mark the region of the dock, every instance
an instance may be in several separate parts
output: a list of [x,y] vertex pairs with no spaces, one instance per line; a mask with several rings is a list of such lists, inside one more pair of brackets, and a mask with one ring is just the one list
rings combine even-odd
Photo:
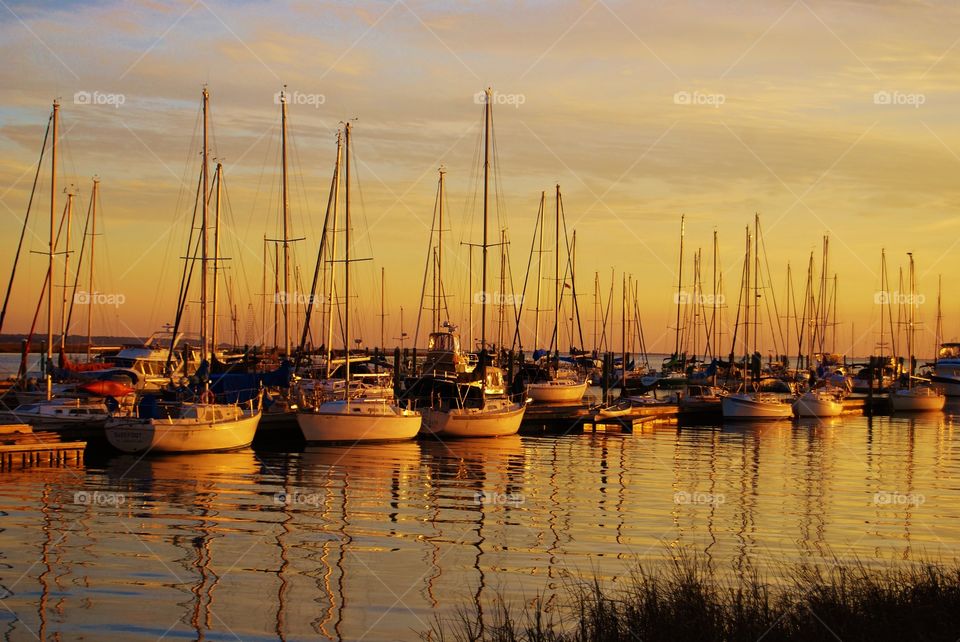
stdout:
[[0,470],[46,465],[51,466],[82,465],[86,443],[82,441],[62,442],[59,434],[48,431],[34,432],[30,426],[25,424],[0,425]]

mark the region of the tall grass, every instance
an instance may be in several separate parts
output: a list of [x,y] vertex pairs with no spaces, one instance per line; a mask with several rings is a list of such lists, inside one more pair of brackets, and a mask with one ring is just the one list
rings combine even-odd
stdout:
[[434,641],[547,642],[609,642],[631,640],[675,642],[690,641],[751,641],[810,640],[814,641],[957,640],[960,636],[960,564],[945,566],[929,562],[872,569],[858,561],[817,566],[803,565],[786,569],[787,584],[771,585],[758,575],[721,577],[699,557],[681,557],[652,573],[639,567],[620,589],[607,590],[598,581],[573,583],[560,609],[548,608],[540,597],[525,609],[513,607],[500,598],[484,614],[461,609],[453,619],[437,619],[430,631],[422,632],[421,639]]

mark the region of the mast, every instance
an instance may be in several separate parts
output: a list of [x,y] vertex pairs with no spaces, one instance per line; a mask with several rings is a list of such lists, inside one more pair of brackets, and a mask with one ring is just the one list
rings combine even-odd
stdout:
[[288,359],[290,355],[290,334],[289,311],[289,301],[291,297],[291,291],[289,285],[290,272],[289,259],[289,199],[287,161],[287,104],[285,91],[280,91],[281,113],[281,142],[282,164],[282,203],[283,225],[283,254],[284,286],[283,314],[284,324],[283,332],[284,342],[284,354]]
[[559,251],[560,223],[560,186],[556,183],[555,200],[555,221],[556,229],[554,254],[555,258],[555,269],[554,273],[555,289],[555,319],[553,332],[551,343],[555,351],[555,354],[559,355],[559,331],[560,309],[561,281],[562,278],[559,272]]
[[442,322],[441,305],[446,302],[442,300],[442,275],[443,243],[442,239],[443,235],[444,193],[446,170],[441,166],[438,171],[439,175],[438,186],[438,233],[436,259],[435,274],[434,307],[435,320],[433,332],[439,332]]
[[594,272],[593,275],[593,356],[596,357],[598,348],[597,343],[597,319],[600,315],[600,272]]
[[679,360],[680,350],[680,318],[681,302],[683,301],[682,290],[682,274],[684,243],[685,221],[685,214],[681,214],[681,220],[680,243],[680,251],[678,265],[677,296],[676,325],[674,358]]
[[[93,186],[91,200],[92,214],[90,240],[90,255],[89,268],[88,289],[91,294],[95,291],[94,286],[94,242],[96,234],[96,225],[97,203],[99,196],[99,178],[94,177],[93,182]],[[93,306],[88,306],[87,325],[87,345],[86,354],[88,363],[91,359],[91,339]]]
[[351,381],[350,364],[350,272],[349,268],[350,260],[350,229],[351,225],[350,210],[350,138],[351,126],[348,121],[345,125],[345,218],[344,241],[344,261],[345,265],[344,276],[345,299],[344,326],[346,399],[349,404],[350,398],[349,390]]
[[385,268],[381,266],[381,278],[380,317],[380,345],[381,353],[385,348],[385,331],[384,326],[386,313],[385,312]]
[[543,212],[545,204],[545,191],[542,191],[538,216],[538,223],[539,233],[537,257],[537,280],[535,313],[534,334],[534,338],[533,347],[535,351],[538,348],[539,336],[539,318],[541,303],[542,262],[543,228]]
[[501,228],[500,241],[500,266],[499,289],[498,329],[497,344],[498,348],[502,349],[503,345],[505,310],[505,298],[503,294],[505,290],[506,268],[506,230]]
[[74,196],[76,192],[72,185],[64,190],[67,196],[67,203],[65,215],[66,219],[66,241],[64,247],[64,263],[63,294],[61,298],[61,320],[60,343],[60,350],[64,352],[66,344],[66,336],[69,329],[67,326],[67,311],[69,263],[71,236],[73,205]]
[[[481,351],[486,350],[486,318],[487,268],[488,242],[489,186],[490,146],[490,137],[492,98],[492,89],[488,87],[485,92],[484,115],[484,153],[483,176],[483,233],[482,256],[482,278],[481,291],[485,293],[484,301],[481,307]],[[485,371],[481,374],[485,380]]]
[[753,341],[753,354],[755,355],[758,351],[758,341],[760,332],[758,312],[760,295],[759,290],[759,213],[755,214],[754,237],[753,247],[754,263],[754,272],[753,276],[754,280],[753,321],[754,326]]
[[205,86],[202,93],[203,109],[203,139],[202,162],[202,193],[201,197],[202,205],[201,232],[201,282],[200,323],[201,345],[201,360],[207,360],[209,352],[207,318],[207,280],[208,242],[207,233],[209,210],[209,204],[207,196],[209,192],[208,159],[209,150],[208,143],[209,108],[209,92]]
[[[885,345],[884,320],[885,306],[880,305],[880,332],[879,355],[884,357]],[[886,268],[885,249],[881,248],[881,294],[886,293],[888,289],[886,279]],[[883,297],[881,297],[880,302],[882,305],[883,301]]]
[[54,272],[55,238],[56,181],[57,142],[58,136],[58,121],[60,105],[58,99],[53,102],[53,128],[51,162],[50,211],[50,228],[47,285],[47,332],[46,355],[43,371],[46,379],[46,394],[48,401],[52,395],[50,366],[52,362],[53,316],[53,276]]
[[936,321],[935,334],[934,359],[934,363],[937,362],[939,355],[939,349],[942,342],[942,309],[941,305],[942,291],[942,275],[938,275],[937,313]]
[[908,276],[910,291],[907,344],[907,353],[909,361],[908,366],[909,369],[908,388],[912,388],[914,371],[915,329],[916,318],[915,317],[916,305],[915,300],[915,279],[914,264],[912,252],[908,252],[909,262],[909,276]]
[[328,244],[330,248],[330,255],[329,306],[327,322],[326,378],[330,378],[332,369],[331,365],[333,353],[332,345],[333,337],[333,329],[334,307],[336,303],[336,280],[335,282],[337,216],[338,212],[342,142],[341,132],[337,132],[337,146],[335,166],[335,178],[332,188],[333,192],[332,211],[332,224],[329,230],[331,237]]
[[218,162],[215,171],[216,193],[216,202],[214,222],[214,237],[212,279],[212,306],[210,325],[211,349],[211,359],[215,358],[217,343],[217,319],[218,297],[218,269],[220,258],[219,230],[221,213],[222,175],[222,164]]

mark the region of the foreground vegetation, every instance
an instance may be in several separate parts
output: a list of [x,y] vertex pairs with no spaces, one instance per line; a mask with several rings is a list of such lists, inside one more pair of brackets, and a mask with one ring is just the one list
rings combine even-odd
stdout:
[[571,585],[563,609],[547,608],[541,598],[524,610],[498,600],[481,614],[462,610],[454,620],[437,620],[431,630],[422,634],[422,639],[436,641],[546,642],[683,641],[718,641],[843,640],[957,640],[960,636],[960,564],[942,565],[929,562],[872,569],[859,562],[787,568],[788,584],[775,587],[758,576],[722,577],[700,559],[679,558],[666,568],[652,573],[637,569],[623,587],[611,592],[596,582]]

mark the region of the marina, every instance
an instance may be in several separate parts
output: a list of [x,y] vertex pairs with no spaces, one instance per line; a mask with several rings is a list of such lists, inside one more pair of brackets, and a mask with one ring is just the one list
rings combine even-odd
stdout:
[[66,4],[8,0],[0,15],[0,197],[0,640],[260,640],[542,642],[812,642],[960,639],[960,431],[959,131],[954,124],[960,8],[940,0],[858,4],[836,0],[723,3],[384,3],[77,0]]

